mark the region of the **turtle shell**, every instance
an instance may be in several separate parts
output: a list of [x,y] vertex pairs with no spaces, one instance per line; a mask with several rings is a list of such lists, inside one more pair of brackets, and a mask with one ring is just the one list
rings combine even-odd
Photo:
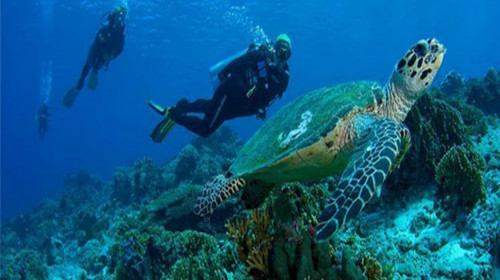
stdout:
[[230,169],[234,177],[241,177],[262,170],[295,151],[316,143],[320,138],[334,129],[340,119],[348,115],[352,110],[366,108],[375,104],[382,96],[382,89],[377,82],[369,81],[357,81],[343,84],[329,86],[306,93],[278,111],[251,137],[240,151]]

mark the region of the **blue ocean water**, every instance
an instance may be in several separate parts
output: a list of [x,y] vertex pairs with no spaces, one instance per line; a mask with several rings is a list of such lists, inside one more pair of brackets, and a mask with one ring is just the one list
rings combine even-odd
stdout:
[[[265,37],[272,38],[284,31],[292,38],[291,80],[284,98],[273,105],[270,113],[309,90],[333,83],[359,79],[374,79],[383,83],[389,75],[394,64],[407,48],[421,38],[437,37],[447,46],[448,52],[440,73],[441,77],[453,69],[468,77],[482,76],[487,68],[500,66],[500,39],[499,32],[500,4],[497,0],[474,1],[347,1],[199,1],[99,1],[21,0],[1,2],[1,203],[2,220],[24,212],[61,189],[66,174],[84,169],[108,180],[116,166],[127,165],[143,157],[149,157],[159,163],[167,162],[194,136],[178,126],[163,144],[153,144],[148,135],[159,119],[146,105],[145,101],[150,98],[163,104],[173,104],[180,98],[210,97],[212,93],[208,72],[211,65]],[[61,105],[61,100],[68,89],[75,84],[90,45],[100,25],[101,15],[118,4],[127,5],[129,9],[127,34],[124,52],[110,65],[108,72],[101,72],[97,92],[84,89],[71,111]],[[51,117],[48,133],[44,139],[39,138],[35,117],[38,107],[45,100],[49,103]],[[263,122],[250,117],[227,122],[242,138],[247,139]]]

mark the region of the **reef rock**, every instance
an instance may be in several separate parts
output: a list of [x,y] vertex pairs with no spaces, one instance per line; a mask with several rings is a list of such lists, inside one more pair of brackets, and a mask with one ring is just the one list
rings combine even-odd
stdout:
[[479,108],[488,114],[492,114],[500,116],[500,74],[498,70],[490,68],[487,73],[482,79],[471,79],[467,81],[467,88],[465,94],[469,103]]

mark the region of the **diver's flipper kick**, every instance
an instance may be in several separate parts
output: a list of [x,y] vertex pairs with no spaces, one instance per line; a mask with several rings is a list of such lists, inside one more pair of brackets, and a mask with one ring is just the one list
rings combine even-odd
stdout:
[[154,142],[160,143],[172,130],[175,124],[175,122],[169,118],[169,114],[170,108],[164,108],[161,106],[157,104],[152,101],[148,101],[148,105],[156,112],[161,115],[165,117],[153,130],[150,136]]
[[77,97],[79,93],[79,91],[75,86],[68,91],[64,97],[63,102],[63,103],[67,108],[71,108]]
[[81,75],[76,85],[67,92],[63,100],[63,104],[68,108],[71,108],[84,85],[86,76],[89,75],[87,86],[90,90],[97,90],[98,72],[102,67],[106,68],[110,61],[116,58],[123,50],[125,38],[125,23],[127,10],[123,7],[116,7],[113,12],[108,14],[107,19],[108,23],[101,28],[97,34],[93,43],[90,48],[85,64],[82,69]]
[[[226,120],[247,116],[255,115],[261,119],[265,118],[267,109],[276,98],[281,98],[288,85],[289,75],[288,60],[291,55],[291,41],[287,35],[281,34],[276,40],[275,44],[269,44],[261,45],[251,44],[247,50],[231,57],[211,68],[212,81],[216,90],[211,99],[199,99],[192,102],[182,98],[176,105],[166,109],[166,115],[156,109],[161,106],[149,104],[153,109],[165,117],[155,128],[151,135],[154,142],[161,142],[172,129],[175,122],[202,137],[207,137],[217,130]],[[191,113],[203,113],[203,119],[189,114]]]

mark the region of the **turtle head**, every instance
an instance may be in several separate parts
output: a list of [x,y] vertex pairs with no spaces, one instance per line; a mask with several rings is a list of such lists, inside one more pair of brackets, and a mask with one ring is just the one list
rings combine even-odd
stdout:
[[387,117],[397,121],[403,121],[413,105],[424,93],[426,88],[429,87],[442,63],[446,49],[436,38],[422,40],[418,41],[416,45],[412,46],[395,66],[390,79],[386,86],[385,90],[386,98],[379,108],[378,111],[381,116]]
[[406,97],[414,100],[419,98],[427,87],[430,86],[436,74],[442,63],[444,55],[446,51],[445,47],[435,38],[428,39],[423,39],[417,42],[417,44],[410,48],[402,59],[398,63],[395,67],[392,79],[396,86],[401,87]]

